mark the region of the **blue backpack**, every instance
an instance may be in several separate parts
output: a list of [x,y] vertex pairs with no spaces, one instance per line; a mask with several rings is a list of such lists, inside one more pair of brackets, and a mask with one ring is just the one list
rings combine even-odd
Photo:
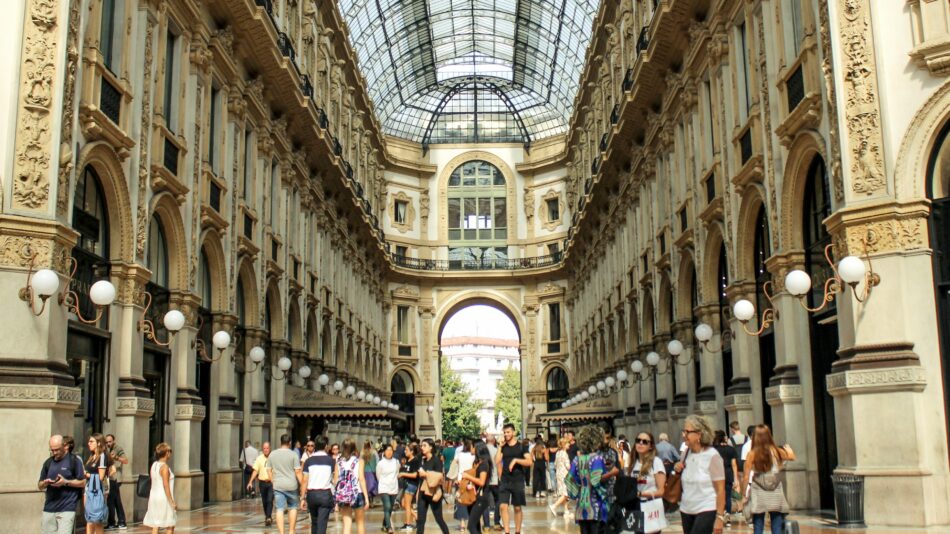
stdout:
[[85,489],[85,504],[84,513],[87,523],[104,524],[107,519],[107,507],[104,489],[98,473],[92,473],[87,483]]

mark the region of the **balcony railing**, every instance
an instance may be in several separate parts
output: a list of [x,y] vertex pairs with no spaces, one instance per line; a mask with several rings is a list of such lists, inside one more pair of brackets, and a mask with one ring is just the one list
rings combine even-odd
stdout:
[[742,135],[739,140],[740,150],[740,159],[742,164],[745,164],[752,156],[753,151],[751,126]]
[[598,172],[600,167],[601,160],[600,156],[596,156],[598,157],[595,157],[591,164],[591,174],[595,176]]
[[347,161],[344,160],[342,163],[343,168],[347,178],[352,180],[354,178],[353,174],[353,170],[351,164]]
[[273,4],[272,0],[255,0],[256,5],[264,8],[269,15],[273,15]]
[[617,124],[619,121],[619,116],[620,106],[619,104],[615,104],[612,109],[611,114],[611,124]]
[[104,77],[101,81],[100,107],[103,113],[116,125],[120,125],[121,111],[121,104],[122,96],[121,92]]
[[280,50],[282,55],[289,58],[293,63],[295,60],[295,51],[292,44],[290,37],[284,32],[280,32],[278,35],[278,47]]
[[314,90],[311,80],[309,76],[310,75],[302,74],[301,90],[304,95],[309,98],[313,98]]
[[609,134],[608,133],[604,133],[601,138],[599,144],[599,148],[601,152],[606,152],[608,145],[609,138]]
[[334,136],[335,137],[331,137],[331,141],[333,149],[333,151],[336,156],[342,156],[342,146],[338,139]]
[[179,148],[173,141],[166,136],[164,140],[163,162],[163,166],[172,174],[177,176],[178,172]]
[[786,88],[787,108],[788,114],[792,112],[804,98],[805,92],[803,73],[801,64],[788,76],[786,83]]
[[495,258],[463,260],[440,260],[416,258],[392,254],[395,266],[418,270],[433,271],[453,271],[516,270],[534,269],[552,266],[559,264],[562,258],[562,253],[558,252],[550,255],[527,258],[515,258],[499,259]]
[[623,82],[623,91],[630,91],[634,84],[634,79],[633,68],[628,68],[625,75]]
[[636,50],[637,54],[641,53],[648,48],[649,44],[649,26],[644,26],[640,31],[636,46]]
[[319,125],[324,130],[328,129],[329,124],[327,115],[325,111],[321,108],[317,108],[317,117]]

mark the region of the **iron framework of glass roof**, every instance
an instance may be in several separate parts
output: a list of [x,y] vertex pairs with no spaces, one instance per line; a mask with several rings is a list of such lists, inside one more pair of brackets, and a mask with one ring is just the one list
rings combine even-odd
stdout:
[[345,19],[377,114],[387,134],[423,143],[492,142],[529,142],[567,131],[599,0],[340,0],[340,9]]

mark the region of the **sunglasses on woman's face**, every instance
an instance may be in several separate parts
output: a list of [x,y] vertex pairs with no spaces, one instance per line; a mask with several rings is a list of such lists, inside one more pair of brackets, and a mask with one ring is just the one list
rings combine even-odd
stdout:
[[639,439],[639,438],[635,440],[636,444],[647,445],[652,445],[652,441],[647,439]]

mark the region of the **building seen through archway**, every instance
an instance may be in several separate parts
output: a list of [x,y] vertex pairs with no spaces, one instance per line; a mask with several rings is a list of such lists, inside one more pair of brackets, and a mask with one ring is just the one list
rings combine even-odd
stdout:
[[[860,477],[866,524],[899,529],[950,526],[950,271],[947,205],[950,191],[949,1],[701,0],[422,2],[250,0],[7,0],[0,50],[8,75],[0,85],[0,142],[0,287],[6,306],[0,334],[0,445],[20,454],[0,475],[0,510],[11,532],[36,532],[43,504],[34,478],[48,456],[47,436],[113,434],[131,461],[119,475],[130,521],[143,518],[147,500],[133,498],[134,476],[147,472],[158,443],[172,447],[179,513],[243,497],[242,448],[287,436],[300,441],[319,435],[375,443],[392,436],[446,437],[447,370],[474,400],[472,435],[498,431],[499,411],[527,437],[597,424],[629,437],[641,430],[677,436],[688,416],[703,415],[717,428],[763,424],[797,452],[782,488],[793,511],[832,510],[846,476]],[[465,316],[482,306],[500,318],[489,327]]]

